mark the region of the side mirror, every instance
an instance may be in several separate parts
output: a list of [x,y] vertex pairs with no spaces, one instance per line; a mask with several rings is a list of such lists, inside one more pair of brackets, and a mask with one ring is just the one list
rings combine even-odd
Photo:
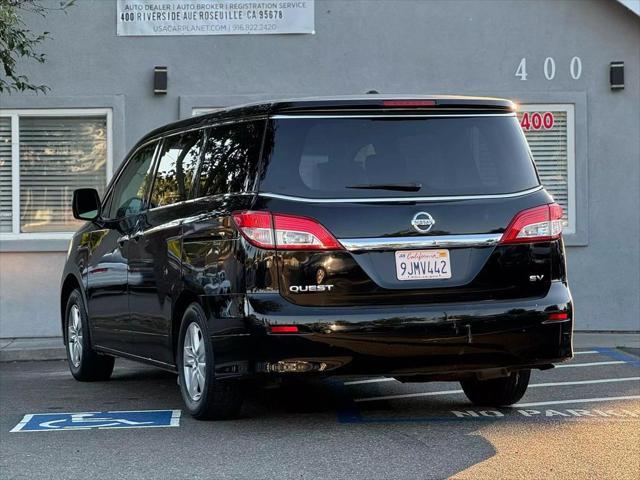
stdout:
[[81,189],[76,189],[73,193],[73,199],[72,204],[73,216],[77,219],[89,221],[93,221],[97,219],[101,212],[101,204],[99,194],[95,189],[89,188],[83,188]]

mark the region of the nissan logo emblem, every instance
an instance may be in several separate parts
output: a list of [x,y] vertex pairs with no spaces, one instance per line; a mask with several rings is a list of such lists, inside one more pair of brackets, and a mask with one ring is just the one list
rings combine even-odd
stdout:
[[425,233],[429,232],[435,223],[435,221],[429,213],[425,212],[420,212],[415,215],[411,221],[411,225],[413,226],[415,230],[421,233]]

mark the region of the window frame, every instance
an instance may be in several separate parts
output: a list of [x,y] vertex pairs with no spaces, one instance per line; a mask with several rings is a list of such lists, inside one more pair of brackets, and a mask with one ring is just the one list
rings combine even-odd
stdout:
[[11,210],[12,216],[12,232],[0,233],[0,241],[13,240],[68,240],[72,238],[74,231],[64,232],[33,232],[25,233],[20,231],[20,146],[19,133],[21,117],[94,117],[103,116],[106,120],[106,148],[107,152],[106,165],[106,185],[109,185],[113,172],[113,108],[40,108],[34,109],[28,108],[20,109],[0,109],[0,117],[9,117],[11,121],[11,172],[12,206]]
[[[576,158],[575,114],[575,105],[571,103],[548,103],[524,102],[518,105],[518,112],[560,111],[565,112],[567,117],[567,141],[567,216],[568,224],[563,230],[564,235],[574,235],[576,232]],[[532,152],[531,156],[535,164],[535,158]],[[523,131],[526,138],[526,132]]]

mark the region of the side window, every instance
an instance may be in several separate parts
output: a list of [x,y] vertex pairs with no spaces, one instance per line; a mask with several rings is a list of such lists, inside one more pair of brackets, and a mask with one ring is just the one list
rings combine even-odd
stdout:
[[117,181],[114,187],[109,213],[110,218],[120,218],[136,214],[145,208],[145,200],[151,173],[152,162],[157,144],[157,141],[144,147],[133,155],[122,174]]
[[200,169],[199,181],[196,196],[200,197],[245,191],[250,187],[249,183],[255,178],[260,151],[264,121],[250,121],[215,127],[209,129],[202,162]]
[[190,197],[191,190],[202,150],[202,129],[180,135],[171,136],[166,138],[159,156],[158,168],[155,179],[151,199],[151,208],[163,206],[186,200]]

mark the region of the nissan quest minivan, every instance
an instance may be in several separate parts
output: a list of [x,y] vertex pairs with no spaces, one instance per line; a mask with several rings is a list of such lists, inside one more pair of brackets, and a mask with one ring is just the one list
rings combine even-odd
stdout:
[[395,97],[370,95],[266,102],[227,109],[170,124],[148,134],[131,150],[101,198],[93,188],[74,191],[73,216],[88,221],[72,239],[61,285],[61,322],[71,373],[79,381],[108,380],[116,357],[132,358],[176,373],[186,408],[197,419],[223,419],[238,415],[248,382],[331,375],[388,376],[403,382],[459,381],[471,403],[505,407],[519,401],[528,386],[531,369],[547,369],[572,356],[573,307],[567,280],[562,232],[563,211],[542,186],[512,102],[500,99],[445,96]]

